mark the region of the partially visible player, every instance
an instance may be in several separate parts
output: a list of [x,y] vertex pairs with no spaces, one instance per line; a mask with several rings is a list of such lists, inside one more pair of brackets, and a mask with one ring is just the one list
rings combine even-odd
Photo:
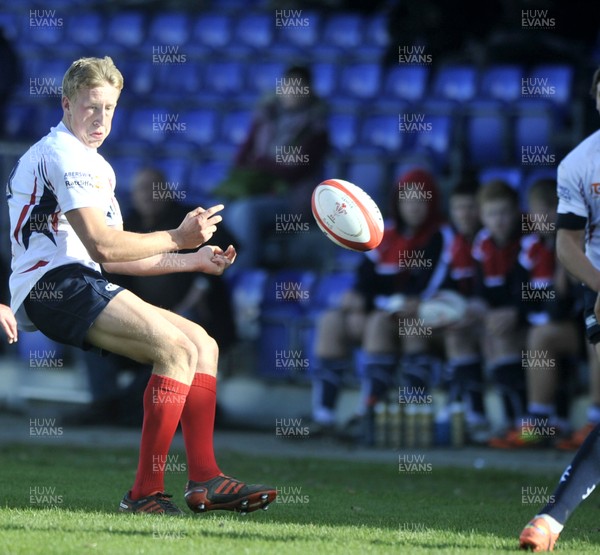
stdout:
[[[231,245],[226,249],[203,244],[211,238],[221,218],[222,205],[189,211],[178,228],[141,234],[124,231],[119,206],[114,195],[116,180],[113,169],[97,151],[111,131],[112,120],[123,84],[123,77],[110,58],[82,58],[72,63],[63,79],[63,120],[19,159],[9,178],[7,193],[11,221],[12,273],[10,278],[11,306],[21,327],[39,330],[49,338],[84,349],[97,348],[122,355],[153,367],[143,398],[144,413],[139,459],[134,485],[124,496],[119,506],[121,512],[181,515],[181,511],[164,491],[164,463],[174,435],[181,421],[188,466],[188,480],[184,499],[193,512],[221,509],[249,512],[265,506],[277,496],[274,488],[246,484],[223,474],[214,457],[213,436],[216,401],[218,346],[202,327],[178,315],[143,301],[131,292],[107,281],[100,271],[100,264],[110,272],[137,275],[157,275],[178,270],[221,275],[233,262],[237,253]],[[194,252],[178,253],[191,248]]]
[[[558,208],[557,231],[557,254],[560,261],[571,274],[583,284],[585,301],[584,313],[587,338],[600,357],[600,154],[600,129],[580,143],[559,164],[557,176]],[[561,531],[569,518],[582,501],[590,495],[600,481],[600,425],[596,425],[579,449],[571,463],[562,474],[559,483],[550,500],[525,527],[519,538],[521,548],[536,551],[552,551]],[[596,108],[600,113],[600,67],[593,75],[591,92],[596,102]]]
[[4,305],[0,303],[0,326],[6,335],[9,344],[15,343],[17,341],[18,337],[17,323],[13,313],[9,306]]

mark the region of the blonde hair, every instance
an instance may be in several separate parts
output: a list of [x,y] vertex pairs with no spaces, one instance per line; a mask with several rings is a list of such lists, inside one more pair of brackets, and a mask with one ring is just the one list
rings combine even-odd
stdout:
[[72,100],[74,100],[80,88],[91,88],[101,86],[108,84],[116,88],[121,91],[123,87],[123,77],[110,57],[106,56],[103,58],[95,58],[93,57],[81,58],[73,62],[63,77],[62,86],[62,95]]

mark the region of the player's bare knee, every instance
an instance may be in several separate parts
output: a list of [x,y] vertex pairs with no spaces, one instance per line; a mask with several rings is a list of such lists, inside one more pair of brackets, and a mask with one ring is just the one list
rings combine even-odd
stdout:
[[198,358],[197,371],[214,375],[216,375],[217,371],[219,352],[219,348],[217,342],[212,337],[207,334],[205,336],[198,347]]
[[181,372],[182,376],[187,380],[192,378],[196,368],[198,360],[198,350],[195,344],[185,334],[180,334],[174,337],[170,337],[157,362],[169,370]]

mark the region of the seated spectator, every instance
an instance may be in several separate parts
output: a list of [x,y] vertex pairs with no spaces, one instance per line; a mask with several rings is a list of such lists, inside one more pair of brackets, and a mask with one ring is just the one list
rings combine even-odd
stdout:
[[579,331],[575,323],[577,317],[576,286],[569,280],[565,268],[556,260],[555,235],[557,197],[555,180],[541,180],[534,183],[528,191],[529,214],[523,220],[526,224],[524,231],[534,232],[524,238],[520,261],[529,274],[522,290],[522,302],[525,306],[530,327],[527,334],[525,355],[522,359],[526,366],[528,404],[526,413],[520,425],[508,433],[502,445],[498,440],[495,447],[516,448],[537,445],[552,445],[559,431],[567,429],[566,421],[557,416],[557,402],[559,389],[563,389],[560,369],[568,359],[572,362],[580,353]]
[[[336,399],[354,346],[362,347],[357,369],[361,380],[361,399],[353,425],[359,428],[358,439],[369,444],[373,443],[372,430],[373,409],[378,402],[387,400],[389,389],[395,381],[396,369],[401,351],[402,373],[402,384],[411,397],[410,391],[425,396],[433,381],[434,360],[431,355],[432,335],[419,332],[418,308],[420,301],[433,295],[445,278],[448,263],[443,254],[449,247],[451,236],[450,229],[442,225],[437,188],[433,176],[425,170],[417,169],[404,174],[394,188],[390,207],[391,217],[386,224],[383,239],[379,247],[368,253],[358,272],[356,288],[344,296],[339,308],[324,312],[317,325],[316,349],[318,368],[313,381],[313,418],[316,428],[330,433],[334,428]],[[393,306],[400,293],[405,300],[404,304]]]
[[226,224],[242,247],[235,264],[238,269],[260,265],[264,248],[264,239],[276,229],[276,215],[293,213],[310,219],[310,201],[313,187],[321,180],[322,167],[328,148],[328,137],[326,127],[327,105],[314,94],[309,68],[294,65],[286,71],[281,85],[277,87],[277,93],[263,100],[260,104],[248,135],[236,157],[235,164],[229,176],[214,192],[216,196],[228,199]]
[[478,269],[478,295],[488,307],[483,314],[484,332],[484,356],[492,381],[502,400],[507,423],[510,428],[518,426],[524,414],[526,399],[525,376],[520,357],[525,346],[526,321],[522,298],[522,284],[527,282],[527,271],[518,263],[522,245],[519,199],[518,192],[503,181],[494,180],[482,186],[478,196],[480,215],[483,226],[474,240],[473,253]]
[[448,407],[459,401],[463,404],[468,441],[481,444],[489,438],[489,424],[485,414],[483,364],[479,329],[482,324],[475,294],[476,288],[477,265],[472,253],[474,239],[481,226],[477,198],[479,183],[473,179],[465,179],[458,182],[449,195],[449,215],[454,234],[450,250],[450,267],[444,288],[457,292],[467,300],[467,309],[464,317],[443,330],[444,345],[446,356],[446,380],[448,388]]

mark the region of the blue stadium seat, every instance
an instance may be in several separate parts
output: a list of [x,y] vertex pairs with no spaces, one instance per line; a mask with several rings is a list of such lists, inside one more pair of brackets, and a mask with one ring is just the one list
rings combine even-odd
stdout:
[[62,81],[65,73],[69,66],[69,62],[61,60],[35,59],[37,60],[28,60],[24,65],[23,78],[20,88],[23,93],[22,98],[31,102],[34,98],[36,102],[54,99],[59,107],[62,94]]
[[259,375],[266,377],[288,379],[295,377],[298,372],[298,367],[290,368],[289,364],[294,364],[294,359],[303,359],[308,355],[302,352],[301,333],[315,282],[316,274],[310,271],[296,270],[281,270],[268,276],[265,288],[265,294],[261,310],[261,331],[259,345]]
[[245,44],[256,49],[262,49],[269,48],[273,42],[275,29],[273,17],[272,13],[250,13],[239,18],[236,22],[235,37]]
[[221,124],[221,137],[230,144],[239,145],[245,140],[250,130],[253,115],[251,111],[237,111],[227,113],[222,117]]
[[278,31],[280,40],[291,45],[299,47],[303,49],[310,49],[316,45],[320,39],[321,21],[321,16],[316,12],[308,12],[302,9],[301,14],[301,18],[307,25],[288,25],[284,26],[282,20],[278,27],[276,17],[275,24]]
[[250,89],[259,94],[270,93],[276,92],[277,80],[283,78],[287,65],[283,62],[257,62],[248,66],[246,80]]
[[355,64],[342,67],[339,87],[338,92],[343,95],[355,97],[362,100],[368,100],[373,98],[379,93],[381,77],[381,67],[377,64]]
[[132,208],[132,200],[131,193],[133,185],[133,180],[136,173],[145,165],[140,158],[128,156],[111,156],[107,159],[115,171],[116,181],[116,188],[115,193],[118,201],[126,224],[127,224],[127,216],[130,212]]
[[318,278],[310,300],[310,311],[315,314],[320,312],[325,309],[339,307],[342,297],[354,284],[356,280],[356,276],[355,272],[347,271],[336,271],[331,273],[325,274]]
[[379,115],[372,115],[365,118],[363,122],[361,134],[361,142],[365,145],[377,147],[383,149],[386,153],[391,154],[401,149],[403,145],[404,134],[400,133],[399,128],[398,113],[393,114]]
[[332,146],[342,154],[347,154],[357,141],[359,124],[359,118],[357,115],[348,113],[334,113],[329,116],[328,121],[329,138]]
[[244,76],[244,67],[241,62],[233,61],[227,62],[213,62],[208,64],[204,69],[204,77],[205,89],[210,92],[225,95],[237,94],[245,87]]
[[264,378],[287,380],[293,380],[301,375],[302,368],[298,368],[295,364],[302,364],[307,356],[302,349],[300,334],[302,329],[298,324],[302,315],[301,311],[298,306],[292,304],[280,310],[277,315],[263,314],[261,318],[260,335],[258,347],[259,351],[258,362],[258,375]]
[[163,108],[138,108],[131,111],[129,123],[129,134],[131,139],[136,139],[150,145],[157,145],[163,142],[167,134],[166,129],[169,119],[169,112]]
[[386,95],[413,103],[418,103],[424,98],[427,88],[429,73],[429,68],[426,66],[395,66],[388,71],[385,77],[384,92]]
[[433,95],[440,98],[452,100],[461,103],[471,100],[476,95],[477,89],[477,71],[475,67],[467,65],[454,65],[442,67],[438,70],[435,76],[433,84]]
[[49,102],[40,106],[37,113],[37,118],[35,122],[34,131],[35,137],[39,139],[43,136],[47,135],[52,127],[56,127],[62,119],[62,110],[58,101],[54,102]]
[[365,254],[347,249],[340,248],[335,251],[334,267],[337,271],[348,271],[355,272],[359,266],[364,260]]
[[508,103],[518,100],[521,96],[522,79],[524,76],[524,68],[518,65],[496,65],[487,68],[482,74],[480,86],[480,97],[495,99]]
[[74,13],[67,19],[68,31],[68,36],[70,40],[79,45],[92,46],[98,45],[103,42],[106,26],[104,19],[99,13],[87,12],[85,13]]
[[128,141],[129,137],[129,110],[123,107],[118,107],[114,114],[111,124],[111,128],[109,141],[113,144],[117,144],[122,140]]
[[[336,271],[320,276],[317,281],[312,295],[305,325],[301,326],[299,340],[302,357],[308,359],[309,374],[310,376],[310,370],[314,369],[316,358],[314,350],[316,335],[316,325],[318,317],[327,309],[339,307],[342,298],[345,293],[352,288],[356,280],[356,272],[347,270],[345,271]],[[363,255],[349,251],[345,251],[359,256],[362,261]]]
[[56,12],[55,17],[49,18],[58,20],[63,19],[63,25],[53,25],[29,27],[22,37],[24,41],[41,48],[49,48],[54,47],[59,48],[64,42],[67,36],[64,23],[65,18]]
[[322,36],[329,45],[333,45],[343,49],[350,49],[362,47],[364,42],[363,33],[363,19],[361,15],[346,13],[344,14],[333,14],[329,16],[325,22]]
[[523,171],[521,167],[512,167],[490,167],[482,169],[478,174],[478,178],[481,185],[484,185],[490,181],[498,179],[504,181],[515,189],[519,190],[523,182]]
[[[152,161],[152,165],[155,166],[163,172],[167,182],[173,185],[173,190],[177,192],[181,192],[188,189],[190,169],[190,164],[189,160],[182,158],[169,158],[156,159]],[[180,198],[181,201],[185,204],[185,198]],[[180,197],[187,196],[185,195],[180,195]]]
[[347,180],[357,185],[370,195],[379,206],[384,206],[387,202],[387,192],[391,187],[391,183],[388,183],[387,168],[380,158],[372,161],[354,161],[349,164],[346,172]]
[[307,270],[283,269],[272,273],[267,280],[265,288],[265,294],[263,302],[263,313],[269,312],[273,314],[278,313],[278,311],[286,311],[288,307],[295,305],[302,308],[303,310],[308,308],[310,304],[310,300],[316,280],[316,275],[313,271]]
[[331,63],[317,63],[312,66],[313,80],[313,84],[316,94],[325,98],[338,94],[338,90],[337,86],[338,82],[338,68],[337,64]]
[[40,139],[34,135],[35,124],[37,119],[37,107],[30,104],[11,104],[6,111],[6,117],[4,122],[6,135],[12,139]]
[[48,338],[39,331],[29,332],[20,331],[19,335],[19,339],[17,343],[17,351],[19,358],[31,368],[44,368],[42,365],[44,360],[60,359],[64,356],[65,346]]
[[153,91],[157,72],[155,66],[149,61],[139,61],[135,60],[127,64],[127,71],[123,72],[125,80],[125,87],[127,92],[141,97],[145,97]]
[[[20,40],[20,36],[22,32],[22,26],[19,17],[14,13],[0,13],[0,28],[7,39],[12,42],[16,43]],[[28,33],[22,33],[26,35]]]
[[[148,40],[152,43],[153,48],[161,46],[168,46],[172,47],[183,46],[189,41],[191,32],[189,15],[184,13],[174,13],[157,13],[152,20],[149,27],[149,36]],[[176,53],[183,53],[184,51],[180,49]],[[164,51],[160,52],[164,54],[170,52]]]
[[533,68],[527,77],[528,79],[527,85],[533,89],[534,97],[546,98],[556,106],[563,110],[567,109],[571,99],[571,92],[574,75],[574,71],[571,66],[558,64],[554,65],[544,64]]
[[[554,115],[548,112],[533,113],[524,113],[517,116],[515,122],[514,132],[515,162],[524,164],[533,163],[525,160],[533,160],[534,164],[550,162],[548,157],[554,156],[553,143]],[[526,157],[523,157],[524,152]],[[556,159],[553,164],[557,162]]]
[[264,4],[264,0],[211,0],[208,4],[213,8],[218,8],[231,13],[234,14],[241,12],[250,10],[254,11],[266,6],[260,4]]
[[509,139],[507,118],[502,112],[490,113],[473,114],[468,117],[466,125],[467,155],[467,163],[471,166],[485,166],[506,164],[508,161],[508,143]]
[[324,167],[322,175],[323,176],[323,180],[331,178],[341,178],[345,171],[342,157],[333,155],[329,155],[324,162]]
[[153,97],[156,102],[163,101],[167,103],[174,102],[195,95],[201,88],[201,83],[200,68],[197,63],[186,63],[179,64],[163,64],[153,66],[154,84],[153,82],[154,95]]
[[231,165],[228,163],[212,161],[206,162],[196,162],[192,164],[189,176],[189,184],[187,190],[187,199],[189,204],[198,205],[203,205],[214,198],[213,191],[217,185],[219,185],[227,175]]
[[241,339],[250,340],[257,339],[260,332],[260,322],[259,322],[261,306],[264,298],[266,283],[268,275],[266,270],[259,268],[240,269],[233,273],[226,272],[225,276],[229,281],[232,302],[238,335]]
[[200,44],[214,49],[221,49],[229,45],[232,39],[232,26],[230,16],[218,13],[201,14],[195,21],[193,33],[193,39],[199,41]]
[[386,47],[389,45],[390,39],[388,28],[388,17],[384,14],[379,14],[368,17],[366,21],[365,32],[365,43],[376,45],[382,47]]
[[217,113],[213,110],[205,110],[200,109],[184,112],[181,119],[187,123],[187,131],[185,135],[185,139],[197,145],[204,146],[211,145],[218,136],[218,128]]
[[140,12],[128,11],[123,11],[115,14],[108,18],[108,22],[107,37],[109,42],[128,49],[134,49],[141,46],[145,38],[145,34],[146,24],[144,15]]
[[421,132],[416,134],[415,141],[415,146],[417,150],[425,150],[432,158],[432,160],[438,169],[442,169],[448,166],[451,151],[452,139],[455,128],[453,117],[448,115],[433,115],[428,118],[428,122],[431,123],[430,131]]
[[109,156],[108,161],[115,171],[116,181],[116,191],[129,195],[133,186],[133,180],[136,173],[146,165],[139,157],[125,156]]

